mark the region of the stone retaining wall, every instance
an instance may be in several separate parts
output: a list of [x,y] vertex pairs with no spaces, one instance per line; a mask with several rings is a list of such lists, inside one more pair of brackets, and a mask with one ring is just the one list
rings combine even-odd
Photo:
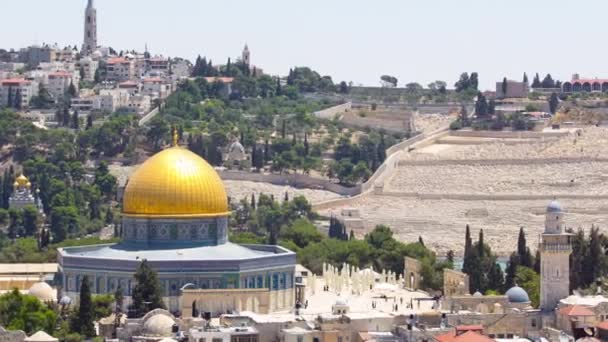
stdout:
[[327,190],[344,196],[353,196],[359,194],[361,191],[361,184],[353,187],[346,187],[323,179],[315,178],[306,175],[298,174],[274,174],[252,173],[240,171],[231,171],[224,170],[217,172],[223,180],[247,181],[268,183],[281,186],[289,186],[297,188],[303,188]]
[[[550,194],[544,195],[516,194],[468,194],[446,193],[425,193],[409,192],[383,191],[381,195],[386,196],[405,198],[414,198],[422,200],[449,200],[472,201],[505,201],[528,200],[554,200],[555,196]],[[608,195],[593,195],[571,194],[560,194],[559,199],[589,199],[593,200],[602,199],[608,199]]]
[[550,137],[562,137],[571,133],[562,131],[552,132],[547,132],[525,131],[485,131],[463,130],[458,130],[456,131],[450,131],[450,136],[464,137],[481,138],[501,138],[514,139],[535,138],[540,139]]
[[397,163],[399,167],[410,166],[429,166],[452,165],[465,165],[469,166],[474,165],[535,165],[558,164],[567,163],[571,164],[578,163],[603,162],[608,162],[608,158],[588,158],[583,157],[579,158],[553,158],[531,159],[481,159],[477,160],[473,159],[454,159],[432,160],[401,160]]

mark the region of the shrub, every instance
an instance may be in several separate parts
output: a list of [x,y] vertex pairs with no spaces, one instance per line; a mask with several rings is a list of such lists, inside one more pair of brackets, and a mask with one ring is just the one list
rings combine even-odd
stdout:
[[450,130],[458,130],[462,128],[462,125],[460,120],[456,120],[452,122],[449,127]]

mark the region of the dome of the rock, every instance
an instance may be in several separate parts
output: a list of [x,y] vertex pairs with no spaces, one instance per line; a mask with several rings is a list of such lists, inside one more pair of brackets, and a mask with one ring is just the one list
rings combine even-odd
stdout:
[[201,218],[227,216],[229,213],[226,192],[222,180],[212,166],[202,158],[187,149],[176,146],[164,150],[151,157],[145,162],[131,175],[125,189],[123,200],[123,212],[124,216],[155,218]]

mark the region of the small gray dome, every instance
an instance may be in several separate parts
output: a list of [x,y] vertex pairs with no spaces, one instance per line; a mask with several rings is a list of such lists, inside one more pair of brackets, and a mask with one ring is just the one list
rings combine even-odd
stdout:
[[561,204],[556,200],[552,200],[547,207],[547,212],[561,212],[562,210]]
[[62,305],[70,305],[71,303],[71,298],[68,296],[63,296],[60,300],[59,304]]
[[506,296],[507,296],[509,302],[514,303],[525,303],[530,302],[529,296],[528,295],[526,291],[522,288],[518,286],[514,286],[506,292]]

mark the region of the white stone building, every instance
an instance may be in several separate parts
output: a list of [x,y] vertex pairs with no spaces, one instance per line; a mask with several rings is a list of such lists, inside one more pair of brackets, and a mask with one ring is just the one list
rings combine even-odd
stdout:
[[139,115],[143,115],[149,112],[151,107],[151,101],[149,96],[145,95],[130,95],[129,98],[127,107],[133,112]]
[[0,106],[9,106],[17,108],[24,108],[28,107],[32,96],[36,96],[38,93],[38,82],[22,79],[6,79],[1,81],[0,82]]
[[100,109],[101,111],[112,112],[116,111],[119,108],[128,107],[130,97],[128,92],[123,90],[117,89],[104,89],[99,92]]
[[63,97],[68,90],[72,83],[78,92],[79,79],[78,76],[72,73],[67,72],[63,71],[56,71],[48,74],[47,78],[48,82],[47,85],[47,89],[56,101],[57,100]]
[[135,66],[132,60],[124,57],[114,57],[107,60],[106,65],[106,77],[108,81],[122,81],[132,79],[134,79],[136,74],[135,70]]
[[79,112],[88,112],[96,110],[100,110],[101,106],[101,100],[99,96],[91,95],[93,96],[87,96],[75,98],[71,98],[71,108]]
[[99,62],[89,57],[85,57],[80,59],[80,60],[76,62],[76,65],[79,71],[82,69],[83,70],[84,78],[83,80],[88,81],[94,81],[95,74],[99,66]]
[[142,93],[151,97],[152,98],[157,98],[164,99],[170,95],[171,91],[171,84],[158,77],[153,77],[151,78],[147,78],[143,80],[143,88]]

